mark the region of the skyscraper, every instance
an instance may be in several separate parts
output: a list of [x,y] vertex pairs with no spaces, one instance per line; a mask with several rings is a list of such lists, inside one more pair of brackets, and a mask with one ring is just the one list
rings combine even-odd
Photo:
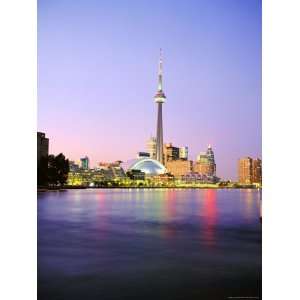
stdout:
[[253,180],[252,178],[253,183],[261,184],[262,182],[262,166],[261,159],[257,158],[258,159],[253,159],[253,164],[252,162],[253,168]]
[[186,147],[180,147],[179,150],[179,158],[183,160],[187,160],[188,158],[188,147],[184,146]]
[[147,142],[147,150],[150,155],[150,158],[155,159],[156,159],[156,138],[152,137],[151,137],[150,138]]
[[238,173],[239,183],[244,184],[256,184],[261,185],[262,181],[262,170],[261,161],[259,158],[255,159],[253,159],[250,157],[245,157],[247,158],[242,158],[239,160],[238,167]]
[[199,162],[207,161],[207,156],[205,152],[200,152],[197,156],[196,161]]
[[214,153],[210,144],[209,143],[208,148],[206,154],[209,161],[214,171],[213,170],[213,175],[216,175],[216,165],[214,155]]
[[253,162],[252,158],[248,157],[243,158],[239,159],[238,166],[238,179],[239,183],[244,184],[250,184],[252,183],[253,173],[253,168],[252,166]]
[[163,164],[163,128],[162,109],[162,105],[165,101],[166,97],[163,91],[162,86],[162,57],[161,48],[160,51],[159,69],[158,76],[158,89],[156,94],[154,98],[158,108],[157,120],[157,124],[156,145],[156,159]]
[[179,148],[172,145],[172,143],[166,143],[168,144],[164,144],[163,151],[164,161],[165,165],[167,161],[179,160]]
[[216,176],[216,165],[214,157],[214,153],[211,146],[210,144],[206,152],[202,152],[197,156],[197,160],[195,164],[194,165],[194,171],[204,175],[211,176]]
[[214,158],[214,153],[210,144],[208,146],[207,152],[206,150],[206,154],[208,158],[211,162],[215,163]]
[[89,169],[89,158],[86,156],[80,159],[81,163],[81,168],[86,170]]
[[46,185],[48,181],[48,171],[47,173],[48,165],[49,143],[49,141],[48,137],[47,139],[45,133],[39,132],[37,132],[37,181],[38,185],[43,186],[41,185]]
[[50,139],[46,138],[45,133],[39,132],[37,132],[37,164],[39,167],[40,163],[42,157],[46,158],[48,157],[49,147],[49,140]]

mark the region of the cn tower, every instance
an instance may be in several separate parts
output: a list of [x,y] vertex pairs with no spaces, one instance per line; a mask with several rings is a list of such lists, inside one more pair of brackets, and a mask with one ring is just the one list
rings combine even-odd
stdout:
[[158,89],[156,94],[154,98],[158,108],[157,121],[156,145],[156,159],[163,164],[163,128],[162,109],[162,105],[165,101],[166,97],[162,89],[162,52],[160,48],[159,70],[158,73]]

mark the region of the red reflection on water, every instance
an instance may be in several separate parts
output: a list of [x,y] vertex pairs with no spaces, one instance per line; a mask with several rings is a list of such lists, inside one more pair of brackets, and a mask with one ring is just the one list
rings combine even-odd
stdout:
[[203,222],[204,226],[203,231],[203,237],[208,247],[214,247],[216,242],[216,238],[215,234],[216,232],[217,214],[216,195],[216,191],[212,189],[204,191],[203,213],[203,218],[204,218]]
[[99,189],[97,192],[97,199],[101,201],[104,200],[105,196],[105,194],[103,193],[104,192]]
[[[175,217],[176,219],[176,192],[173,190],[168,190],[165,194],[164,204],[163,208],[164,212],[163,214],[166,221],[170,221],[172,225],[172,222]],[[167,224],[163,227],[162,231],[162,235],[167,238],[169,238],[174,237],[174,236],[176,232],[174,228],[173,228],[169,226],[171,225]]]

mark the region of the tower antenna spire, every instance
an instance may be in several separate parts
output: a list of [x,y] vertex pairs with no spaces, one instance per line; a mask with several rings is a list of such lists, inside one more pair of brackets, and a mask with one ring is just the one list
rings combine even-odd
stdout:
[[159,64],[159,69],[158,74],[159,78],[158,85],[158,91],[162,91],[162,48],[160,48]]
[[160,48],[159,64],[159,74],[162,74],[162,48]]

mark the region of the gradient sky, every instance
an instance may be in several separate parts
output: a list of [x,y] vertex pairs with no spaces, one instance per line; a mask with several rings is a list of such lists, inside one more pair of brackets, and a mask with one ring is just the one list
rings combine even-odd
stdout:
[[92,166],[101,161],[127,160],[136,156],[136,152],[146,150],[146,140],[156,132],[156,106],[153,98],[157,88],[157,77],[159,48],[163,48],[164,70],[163,85],[167,100],[163,107],[164,142],[172,142],[176,146],[189,146],[189,159],[195,159],[198,153],[206,150],[208,144],[212,143],[217,165],[217,175],[226,179],[237,179],[237,158],[244,156],[261,157],[261,0],[190,0],[184,1],[153,0],[149,1],[135,0],[75,0],[38,0],[38,130],[46,133],[50,140],[50,153],[58,154],[62,152],[70,159],[76,160],[85,155],[90,157]]

